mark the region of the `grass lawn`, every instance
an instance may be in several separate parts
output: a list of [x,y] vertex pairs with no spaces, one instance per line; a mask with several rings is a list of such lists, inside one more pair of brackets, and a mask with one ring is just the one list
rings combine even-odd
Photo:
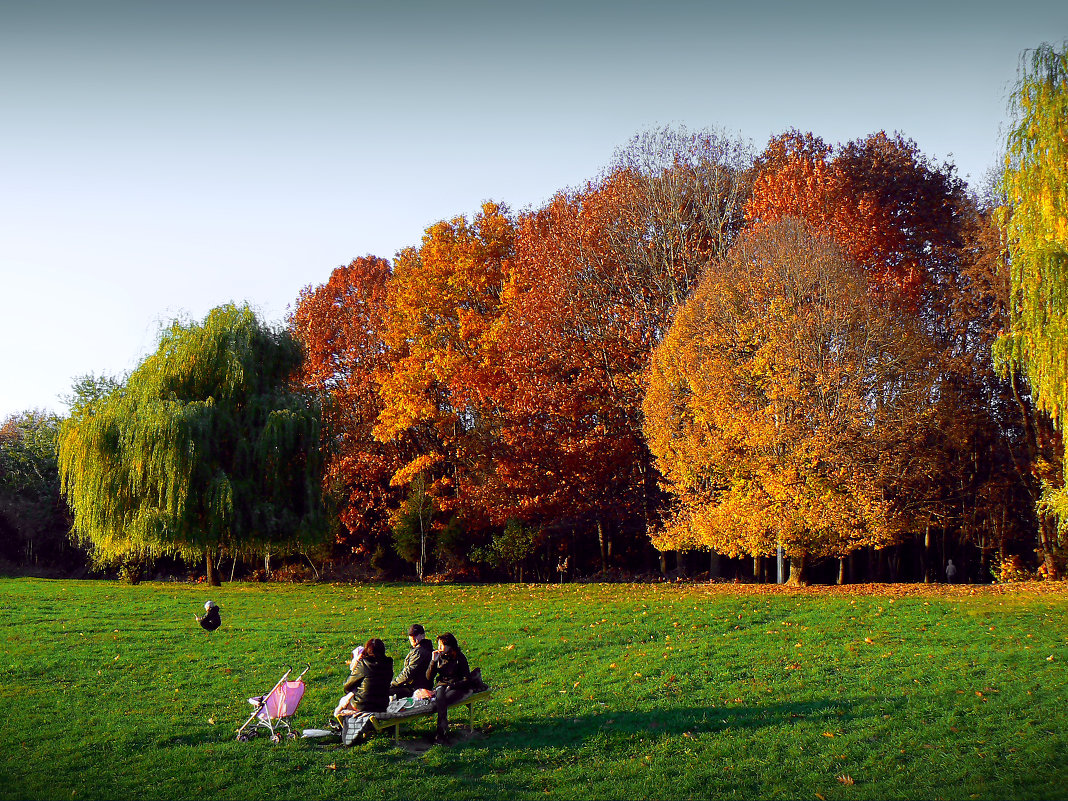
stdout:
[[[3,645],[0,649],[0,799],[369,798],[734,798],[846,799],[897,798],[1068,798],[1068,589],[1062,584],[998,588],[882,586],[796,590],[725,585],[373,586],[235,584],[212,590],[204,586],[0,579]],[[423,621],[431,635],[450,629],[496,693],[476,721],[483,731],[450,747],[413,748],[433,727],[429,720],[407,731],[408,747],[397,747],[384,734],[351,749],[311,740],[237,743],[233,733],[249,714],[247,696],[266,692],[287,668],[309,665],[307,692],[294,720],[298,727],[325,727],[340,692],[351,647],[379,635],[398,664],[407,649],[405,627]],[[209,597],[222,608],[223,628],[208,635],[192,619]]]

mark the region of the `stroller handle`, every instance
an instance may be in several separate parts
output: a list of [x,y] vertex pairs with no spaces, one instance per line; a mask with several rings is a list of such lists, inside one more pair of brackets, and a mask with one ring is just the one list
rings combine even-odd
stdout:
[[298,676],[295,681],[300,681],[305,674],[310,670],[310,663],[308,663],[304,669]]

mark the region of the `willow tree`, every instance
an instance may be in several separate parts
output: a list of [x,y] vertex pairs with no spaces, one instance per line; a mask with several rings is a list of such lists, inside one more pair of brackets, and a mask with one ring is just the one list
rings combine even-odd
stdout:
[[205,557],[209,581],[217,585],[216,556],[222,548],[231,553],[276,553],[320,540],[326,529],[320,494],[319,413],[311,399],[291,387],[291,379],[301,362],[301,348],[287,332],[262,324],[249,308],[229,305],[211,311],[202,323],[176,324],[162,334],[157,351],[145,359],[123,382],[103,393],[88,393],[77,398],[60,434],[59,457],[62,490],[72,510],[75,535],[89,544],[99,563],[172,554],[188,558]]
[[[1029,381],[1035,406],[1050,415],[1061,431],[1068,404],[1068,41],[1059,52],[1047,43],[1025,54],[1009,107],[1013,118],[1007,141],[1006,163],[1001,187],[1008,204],[1002,211],[1001,221],[1008,245],[1011,268],[1010,329],[997,341],[996,354],[1006,367],[1023,371]],[[1040,538],[1046,569],[1053,574],[1063,568],[1068,537],[1068,496],[1062,475],[1046,479],[1040,510],[1060,520],[1059,526],[1042,525]]]

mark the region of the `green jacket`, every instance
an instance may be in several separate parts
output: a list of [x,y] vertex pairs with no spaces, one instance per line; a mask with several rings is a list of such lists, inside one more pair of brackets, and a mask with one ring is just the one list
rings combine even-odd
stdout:
[[433,647],[430,641],[424,638],[417,643],[408,653],[405,658],[400,672],[392,682],[392,688],[404,684],[406,689],[410,686],[409,694],[416,689],[430,689],[431,685],[426,676],[432,655]]
[[351,704],[360,711],[381,712],[387,710],[390,684],[393,673],[393,660],[389,656],[377,659],[372,656],[365,656],[357,662],[352,673],[344,685],[343,691],[355,693]]

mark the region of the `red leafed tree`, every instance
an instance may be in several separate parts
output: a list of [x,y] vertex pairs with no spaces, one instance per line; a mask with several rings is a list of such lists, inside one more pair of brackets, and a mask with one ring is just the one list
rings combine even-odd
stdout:
[[609,243],[609,227],[617,221],[613,193],[620,189],[617,183],[579,193],[557,195],[545,208],[523,216],[518,225],[515,275],[505,294],[504,312],[496,333],[497,360],[503,379],[493,400],[499,411],[494,488],[498,498],[498,517],[514,516],[564,529],[598,531],[603,565],[607,564],[609,545],[607,528],[639,513],[643,494],[640,471],[645,452],[635,418],[641,394],[641,375],[649,347],[638,306],[620,280],[622,268]]
[[960,246],[958,214],[964,199],[964,186],[948,165],[934,165],[920,153],[915,143],[899,135],[891,137],[882,131],[836,149],[809,133],[791,131],[773,139],[758,160],[753,192],[744,210],[751,225],[791,216],[799,217],[833,237],[866,271],[876,291],[890,292],[910,302],[917,302],[943,265]]
[[399,446],[376,440],[372,432],[381,410],[378,389],[378,376],[388,370],[393,357],[384,339],[389,262],[367,255],[334,270],[325,284],[303,289],[288,323],[294,335],[303,345],[306,353],[299,380],[321,398],[324,422],[324,447],[327,457],[324,488],[336,504],[343,530],[338,535],[339,542],[350,546],[356,554],[369,553],[388,533],[388,506],[395,501],[389,480],[401,462]]
[[677,305],[687,297],[702,266],[729,246],[741,225],[743,204],[748,194],[748,154],[741,144],[716,134],[664,129],[639,134],[617,157],[613,168],[582,190],[560,193],[541,209],[522,215],[518,225],[515,275],[505,294],[496,340],[501,377],[495,482],[502,514],[514,514],[563,530],[597,532],[602,569],[611,565],[613,549],[649,549],[646,534],[660,498],[659,481],[641,430],[641,404],[649,355],[666,330]]

